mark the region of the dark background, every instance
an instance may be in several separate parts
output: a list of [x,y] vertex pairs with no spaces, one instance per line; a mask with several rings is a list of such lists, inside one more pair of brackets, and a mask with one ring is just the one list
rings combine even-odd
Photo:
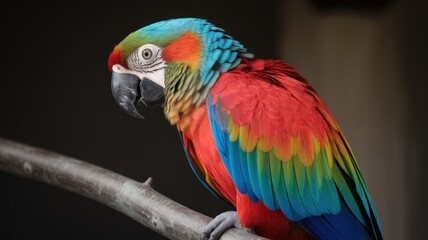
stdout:
[[[113,47],[129,33],[156,21],[176,17],[197,17],[206,19],[218,26],[225,28],[230,35],[239,40],[259,58],[278,58],[282,56],[278,49],[283,6],[280,0],[253,3],[249,1],[144,1],[140,0],[103,3],[60,3],[56,1],[39,1],[25,4],[21,2],[3,4],[0,24],[2,47],[2,73],[0,91],[0,137],[6,138],[68,155],[103,167],[138,181],[153,177],[156,190],[182,204],[210,216],[229,210],[229,206],[212,196],[197,180],[187,163],[176,130],[164,118],[162,109],[148,109],[145,120],[138,120],[129,116],[119,108],[112,98],[110,87],[110,73],[107,68],[107,58]],[[13,239],[39,238],[44,239],[165,239],[159,235],[138,224],[131,219],[109,208],[64,190],[4,173],[0,173],[0,193],[1,235]],[[409,190],[405,194],[413,196],[408,208],[410,226],[420,226],[410,230],[415,238],[426,232],[421,229],[424,220],[418,219],[426,198],[427,185],[421,184],[423,170],[427,160],[426,139],[427,134],[426,101],[426,44],[427,20],[421,6],[415,2],[406,6],[406,30],[409,36],[404,43],[407,47],[408,58],[415,60],[402,66],[407,72],[408,88],[402,90],[409,93],[409,129],[414,147],[414,164],[421,164],[411,175]],[[379,11],[387,1],[379,1],[374,5],[362,6],[354,3],[338,5],[338,1],[329,1],[325,4],[312,0],[315,11],[328,11],[332,8],[354,8],[358,11]]]

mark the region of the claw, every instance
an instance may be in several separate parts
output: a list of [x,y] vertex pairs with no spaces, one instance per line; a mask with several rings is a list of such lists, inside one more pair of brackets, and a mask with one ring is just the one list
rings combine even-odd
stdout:
[[242,228],[241,224],[239,222],[238,216],[236,211],[229,211],[220,214],[213,219],[210,223],[208,223],[203,232],[204,235],[210,240],[215,240],[219,239],[222,234],[228,229],[232,227]]

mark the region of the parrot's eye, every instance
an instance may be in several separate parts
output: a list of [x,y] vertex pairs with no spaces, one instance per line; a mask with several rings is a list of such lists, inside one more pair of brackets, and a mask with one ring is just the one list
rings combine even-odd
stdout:
[[151,44],[146,44],[140,47],[130,54],[126,60],[128,67],[132,70],[141,72],[148,71],[153,71],[155,65],[159,67],[158,63],[163,61],[160,55],[161,53],[161,48],[155,45]]
[[147,48],[142,51],[142,56],[145,60],[149,60],[152,56],[153,54],[151,50]]

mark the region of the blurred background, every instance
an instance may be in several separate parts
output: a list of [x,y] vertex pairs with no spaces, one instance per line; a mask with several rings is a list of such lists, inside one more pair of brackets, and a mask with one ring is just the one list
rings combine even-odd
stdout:
[[[118,1],[100,4],[56,1],[12,2],[3,3],[0,27],[2,34],[2,72],[0,92],[0,137],[47,149],[90,162],[139,181],[153,177],[155,189],[183,205],[213,217],[223,211],[230,210],[229,206],[214,197],[199,183],[188,165],[176,131],[164,118],[162,110],[156,108],[148,110],[145,121],[132,118],[120,109],[114,101],[110,89],[110,73],[107,68],[107,58],[113,47],[129,33],[153,22],[174,17],[197,17],[207,19],[240,41],[259,58],[282,58],[305,76],[326,102],[341,126],[356,155],[381,221],[385,239],[428,239],[427,179],[423,176],[428,166],[426,77],[428,46],[428,19],[423,1],[385,0],[323,0],[207,1]],[[61,189],[0,172],[0,193],[1,235],[13,239],[165,239],[157,234],[109,208]]]

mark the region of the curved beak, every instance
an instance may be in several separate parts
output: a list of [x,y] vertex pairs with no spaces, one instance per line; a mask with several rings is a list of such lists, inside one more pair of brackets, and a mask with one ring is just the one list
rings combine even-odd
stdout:
[[139,74],[128,70],[117,64],[112,67],[112,75],[111,86],[114,99],[124,111],[133,116],[142,119],[144,118],[137,109],[144,106],[154,106],[163,103],[164,99],[164,88],[154,81]]

